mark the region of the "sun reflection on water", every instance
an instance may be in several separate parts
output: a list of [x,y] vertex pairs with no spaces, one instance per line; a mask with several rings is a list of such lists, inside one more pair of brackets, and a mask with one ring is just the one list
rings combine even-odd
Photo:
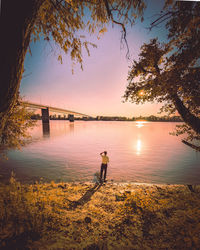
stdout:
[[136,154],[139,155],[140,155],[142,146],[141,140],[139,139],[137,140],[136,149]]
[[144,126],[145,123],[147,123],[147,121],[136,121],[136,127],[140,128]]

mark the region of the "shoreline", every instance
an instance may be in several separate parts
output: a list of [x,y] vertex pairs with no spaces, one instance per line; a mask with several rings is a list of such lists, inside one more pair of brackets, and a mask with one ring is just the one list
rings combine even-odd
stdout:
[[[20,182],[20,184],[25,185],[44,184],[50,184],[51,182],[55,182],[53,183],[57,184],[63,183],[68,184],[72,184],[79,185],[84,184],[93,185],[97,182],[95,182],[91,180],[77,180],[67,181],[55,179],[49,179],[41,177],[37,177],[33,178],[25,177],[23,175],[23,180],[20,179],[22,178],[15,177],[16,181]],[[199,183],[190,183],[192,182],[184,183],[171,183],[157,182],[153,183],[155,182],[128,181],[120,181],[108,180],[103,184],[108,185],[117,185],[121,186],[126,185],[140,185],[151,186],[155,185],[160,186],[168,186],[172,185],[181,186],[186,186],[191,185],[193,186],[200,185],[200,181]],[[2,175],[0,175],[0,185],[8,185],[9,183],[10,177],[3,178]]]
[[[75,185],[82,184],[95,184],[96,182],[92,180],[75,180],[67,181],[60,179],[51,179],[43,177],[36,176],[32,177],[22,175],[21,177],[17,176],[16,175],[14,171],[14,175],[15,179],[23,185],[33,185],[37,183],[42,184],[49,184],[52,182],[56,183],[57,184],[61,183],[72,184],[77,184]],[[110,179],[109,179],[104,183],[107,185],[133,185],[144,185],[149,186],[156,185],[160,186],[177,185],[183,186],[194,185],[200,185],[200,181],[199,183],[193,182],[189,182],[185,183],[181,182],[177,183],[173,182],[174,183],[166,182],[152,182],[132,181],[117,181]],[[12,175],[12,171],[11,174],[8,174],[7,172],[6,176],[0,174],[0,184],[9,184],[9,181]]]

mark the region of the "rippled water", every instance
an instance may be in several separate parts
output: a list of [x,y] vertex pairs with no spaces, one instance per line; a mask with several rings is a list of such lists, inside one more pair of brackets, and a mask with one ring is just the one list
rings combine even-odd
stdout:
[[179,137],[170,136],[169,132],[173,131],[176,124],[168,122],[147,122],[143,123],[133,122],[76,121],[72,124],[67,121],[50,121],[50,134],[42,125],[40,120],[31,133],[34,140],[20,151],[12,150],[8,151],[8,161],[0,160],[0,177],[3,182],[10,174],[13,169],[18,179],[25,182],[29,182],[37,179],[41,177],[48,181],[52,180],[59,181],[85,181],[92,180],[95,172],[99,171],[101,161],[100,152],[107,150],[110,161],[108,168],[108,179],[116,181],[148,182],[151,183],[171,183],[194,184],[200,183],[200,153],[183,144]]

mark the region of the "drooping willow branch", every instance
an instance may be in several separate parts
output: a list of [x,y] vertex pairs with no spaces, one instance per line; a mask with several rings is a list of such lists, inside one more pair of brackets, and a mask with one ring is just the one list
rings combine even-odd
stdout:
[[[112,13],[112,9],[111,9],[110,10],[109,4],[107,0],[104,0],[104,2],[106,9],[109,19],[111,19],[112,22],[116,24],[121,26],[122,28],[122,39],[120,40],[124,40],[125,43],[127,48],[127,52],[126,55],[127,59],[130,59],[130,56],[128,43],[126,38],[127,32],[126,34],[126,29],[124,24],[115,20]],[[116,9],[113,9],[114,10],[116,11]]]
[[[127,40],[127,35],[126,28],[124,23],[116,20],[113,13],[117,11],[120,15],[120,17],[124,16],[126,20],[127,19],[131,24],[131,21],[126,12],[126,14],[122,13],[119,6],[118,5],[115,9],[111,4],[109,7],[109,1],[107,0],[103,0],[105,7],[107,13],[108,19],[112,21],[112,23],[116,24],[120,26],[121,26],[122,30],[121,43],[124,42],[127,49],[126,58],[129,59],[130,57],[129,48]],[[62,13],[62,18],[67,24],[67,20],[65,19],[65,15],[66,11],[69,11],[72,7],[69,2],[65,3],[64,4],[64,0],[50,0],[51,4],[52,4],[53,8],[57,10],[57,12]],[[93,5],[97,4],[94,2],[85,0],[86,3],[95,4]],[[130,7],[130,3],[128,6],[128,10]]]

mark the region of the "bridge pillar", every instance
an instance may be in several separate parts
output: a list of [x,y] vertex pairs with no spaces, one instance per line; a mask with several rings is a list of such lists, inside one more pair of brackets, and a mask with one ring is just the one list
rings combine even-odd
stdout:
[[74,122],[74,115],[70,114],[69,113],[68,118],[70,122]]
[[50,126],[48,122],[44,123],[46,122],[42,122],[43,132],[43,137],[50,137]]
[[47,109],[41,109],[42,113],[42,122],[45,123],[49,123],[49,108],[45,108]]

